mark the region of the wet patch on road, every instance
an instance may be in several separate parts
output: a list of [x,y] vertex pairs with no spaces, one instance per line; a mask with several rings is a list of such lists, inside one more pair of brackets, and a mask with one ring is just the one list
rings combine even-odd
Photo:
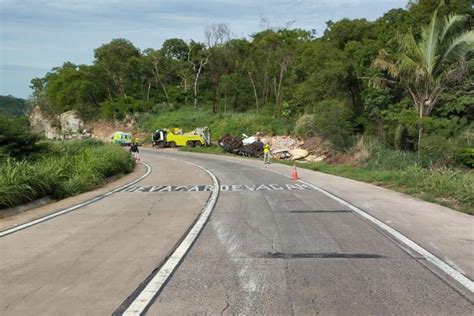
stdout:
[[[305,184],[300,184],[292,183],[290,184],[253,184],[245,185],[241,184],[225,185],[226,184],[220,185],[220,192],[247,192],[270,191],[297,191],[314,190],[314,188]],[[150,193],[182,192],[210,192],[214,189],[212,185],[194,185],[172,186],[161,185],[159,186],[133,186],[122,190],[119,192]]]

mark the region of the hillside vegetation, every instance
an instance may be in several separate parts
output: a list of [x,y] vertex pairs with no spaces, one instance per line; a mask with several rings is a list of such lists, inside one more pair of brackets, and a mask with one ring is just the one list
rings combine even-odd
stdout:
[[248,111],[244,113],[212,113],[211,109],[204,109],[198,112],[188,108],[164,113],[160,115],[145,115],[141,117],[140,126],[150,132],[159,128],[174,127],[181,127],[185,131],[191,130],[197,127],[208,126],[212,133],[213,141],[225,135],[229,134],[241,136],[243,134],[252,135],[258,131],[268,134],[277,135],[286,135],[293,131],[294,122],[281,117],[274,117],[268,113],[256,113],[253,111]]
[[[266,130],[271,133],[294,133],[302,137],[317,134],[331,139],[337,148],[344,150],[351,147],[359,135],[375,136],[388,146],[400,150],[433,152],[442,149],[445,143],[457,143],[460,150],[472,146],[472,135],[469,131],[474,116],[473,75],[473,9],[469,0],[421,0],[410,1],[406,9],[392,9],[373,22],[363,19],[328,21],[326,30],[320,34],[302,29],[272,28],[254,33],[248,38],[232,38],[230,28],[224,24],[209,25],[205,31],[206,43],[172,38],[165,41],[161,47],[141,50],[126,39],[116,39],[95,49],[93,65],[76,65],[69,62],[54,68],[45,77],[32,79],[34,103],[47,113],[56,114],[73,109],[78,110],[85,119],[122,120],[129,117],[145,115],[144,125],[149,131],[154,125],[191,127],[193,121],[213,126],[217,134],[233,131]],[[189,113],[180,121],[172,112],[184,108]],[[206,119],[208,108],[214,115]]]
[[27,101],[23,99],[14,97],[9,95],[7,96],[0,95],[0,114],[2,114],[12,116],[20,116],[24,115],[27,107]]
[[69,142],[45,142],[37,135],[28,131],[26,120],[7,118],[0,115],[0,209],[22,204],[40,198],[48,196],[54,199],[59,199],[78,194],[92,189],[104,183],[108,177],[124,174],[133,170],[133,162],[128,153],[120,147],[92,140]]

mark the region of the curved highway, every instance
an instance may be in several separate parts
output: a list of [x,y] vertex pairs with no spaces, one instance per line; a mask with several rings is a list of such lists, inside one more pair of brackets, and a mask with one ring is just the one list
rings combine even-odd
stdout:
[[193,315],[237,314],[246,315],[302,315],[329,314],[372,315],[377,314],[470,315],[474,313],[472,292],[464,286],[472,281],[461,274],[461,283],[450,274],[382,228],[358,214],[351,206],[318,190],[310,183],[291,181],[288,176],[269,170],[259,161],[216,158],[164,150],[144,150],[140,154],[152,169],[151,174],[140,181],[88,205],[0,238],[0,263],[1,285],[0,314],[5,315],[102,315],[106,314]]

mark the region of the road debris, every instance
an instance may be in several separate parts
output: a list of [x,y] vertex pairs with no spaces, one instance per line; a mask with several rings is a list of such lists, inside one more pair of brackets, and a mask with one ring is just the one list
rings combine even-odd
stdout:
[[259,140],[255,137],[255,141],[251,142],[250,143],[248,139],[253,137],[246,138],[247,140],[246,144],[240,139],[231,135],[227,135],[218,140],[219,146],[223,148],[225,152],[251,157],[258,157],[262,156],[264,143]]
[[258,131],[255,135],[249,136],[242,133],[242,139],[231,135],[227,135],[218,140],[219,146],[223,148],[225,152],[240,155],[252,157],[260,157],[263,153],[263,145],[269,143],[271,146],[271,154],[273,159],[280,160],[297,160],[301,162],[320,162],[325,161],[330,158],[330,149],[326,144],[324,140],[318,137],[314,137],[304,140],[305,141],[287,136],[270,136]]

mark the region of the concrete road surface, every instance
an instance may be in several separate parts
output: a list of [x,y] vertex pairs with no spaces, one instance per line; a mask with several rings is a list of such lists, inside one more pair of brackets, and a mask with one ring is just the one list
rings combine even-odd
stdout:
[[[152,174],[131,187],[64,215],[0,238],[0,315],[99,315],[125,313],[148,284],[161,272],[160,268],[193,225],[211,196],[213,182],[205,170],[181,161],[189,161],[203,167],[216,176],[220,183],[220,192],[211,216],[175,271],[166,271],[169,278],[143,311],[148,315],[316,315],[377,315],[381,314],[454,315],[472,315],[474,310],[472,293],[424,257],[390,236],[382,229],[358,215],[349,207],[303,183],[292,182],[286,176],[273,172],[259,161],[245,160],[245,164],[234,158],[210,157],[163,150],[142,150],[142,159],[152,166]],[[456,259],[468,272],[473,260],[472,233],[459,242],[468,245],[463,248],[452,241],[446,248],[459,249]],[[341,191],[348,180],[341,179]],[[424,245],[421,235],[415,242]],[[469,281],[470,275],[463,271],[463,276]],[[369,203],[365,196],[359,203]]]

